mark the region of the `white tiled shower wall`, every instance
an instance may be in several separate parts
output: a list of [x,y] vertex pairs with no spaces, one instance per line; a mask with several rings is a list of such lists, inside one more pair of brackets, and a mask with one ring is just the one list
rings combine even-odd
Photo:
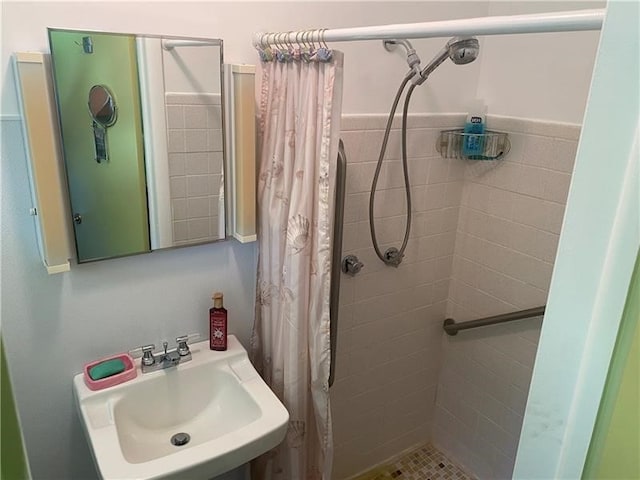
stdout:
[[[343,255],[355,253],[366,266],[357,277],[342,276],[336,380],[331,390],[335,450],[333,478],[342,479],[369,468],[417,443],[432,440],[446,452],[480,478],[503,478],[512,468],[540,324],[539,320],[467,332],[443,341],[442,322],[447,315],[460,320],[536,306],[545,301],[579,131],[577,127],[489,116],[489,127],[511,133],[512,150],[503,162],[471,162],[441,158],[434,148],[440,130],[457,127],[464,122],[463,114],[411,116],[407,138],[413,210],[412,232],[403,263],[397,268],[387,267],[376,257],[370,240],[368,216],[369,193],[386,120],[383,116],[343,116],[342,127],[348,166],[343,245]],[[401,165],[399,123],[395,121],[378,187],[374,212],[381,250],[400,244],[404,233],[405,203]]]
[[223,146],[222,139],[222,120],[220,95],[193,93],[166,93],[165,98],[168,132],[170,189],[174,245],[204,242],[218,239],[225,232],[219,228],[220,190],[222,179]]
[[[411,237],[404,261],[398,268],[385,266],[376,256],[370,239],[368,215],[369,193],[387,119],[381,116],[344,116],[341,124],[347,159],[347,183],[343,243],[343,255],[356,254],[365,265],[361,273],[353,278],[343,275],[341,281],[341,301],[335,383],[331,391],[335,449],[333,478],[345,478],[369,467],[429,437],[441,355],[441,322],[445,315],[464,172],[464,162],[441,159],[435,150],[435,141],[441,128],[452,128],[465,119],[459,115],[412,116],[407,137],[413,215]],[[386,160],[379,179],[375,207],[376,227],[382,252],[390,246],[399,247],[404,234],[405,216],[405,197],[400,156],[400,129],[396,121],[389,140]]]
[[[503,162],[468,163],[466,168],[446,316],[460,321],[545,305],[579,137],[579,126],[489,116],[488,123],[492,129],[509,132],[512,150]],[[468,472],[482,479],[511,479],[541,324],[539,318],[462,332],[452,337],[445,335],[441,370],[436,403],[433,442],[466,468]]]

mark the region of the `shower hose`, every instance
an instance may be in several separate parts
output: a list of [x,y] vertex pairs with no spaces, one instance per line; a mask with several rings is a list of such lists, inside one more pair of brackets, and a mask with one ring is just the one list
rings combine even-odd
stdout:
[[407,215],[404,238],[401,246],[399,250],[393,247],[387,249],[383,254],[378,244],[376,233],[374,217],[374,201],[379,177],[386,150],[391,127],[399,101],[407,84],[416,73],[412,69],[404,78],[396,94],[388,119],[378,160],[372,183],[369,202],[369,221],[372,241],[376,254],[385,264],[397,267],[401,262],[409,239],[411,224],[412,209],[411,204],[410,182],[409,180],[406,141],[407,127],[407,114],[411,96],[416,85],[412,84],[407,91],[403,108],[401,136],[402,163],[406,196]]

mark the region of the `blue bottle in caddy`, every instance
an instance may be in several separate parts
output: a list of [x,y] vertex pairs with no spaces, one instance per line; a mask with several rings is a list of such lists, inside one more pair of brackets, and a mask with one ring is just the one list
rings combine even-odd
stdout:
[[484,151],[484,138],[486,122],[486,107],[483,105],[476,110],[476,113],[470,113],[467,118],[464,129],[462,151],[463,155],[467,157],[482,156]]

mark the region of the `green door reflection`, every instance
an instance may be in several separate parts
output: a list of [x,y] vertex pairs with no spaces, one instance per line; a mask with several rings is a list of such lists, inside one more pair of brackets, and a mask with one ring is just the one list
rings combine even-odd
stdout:
[[[75,237],[79,262],[83,262],[150,251],[142,128],[135,37],[128,35],[101,34],[50,30],[50,41],[65,160],[72,210],[76,219],[74,223]],[[87,103],[90,90],[94,85],[104,85],[112,93],[117,111],[117,121],[105,130],[105,145],[108,161],[96,162],[96,143],[94,133],[94,122]],[[91,39],[92,49],[85,48],[87,36]]]

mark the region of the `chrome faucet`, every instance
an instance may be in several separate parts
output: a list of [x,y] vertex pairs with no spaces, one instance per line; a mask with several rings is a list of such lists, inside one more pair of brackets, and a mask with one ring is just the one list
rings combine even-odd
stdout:
[[178,364],[190,361],[192,357],[188,342],[199,337],[199,334],[191,334],[177,337],[176,342],[177,346],[168,351],[168,342],[163,341],[163,352],[154,353],[155,345],[151,344],[139,347],[128,352],[135,357],[142,355],[141,364],[141,370],[143,374],[153,372],[159,370],[177,366]]

